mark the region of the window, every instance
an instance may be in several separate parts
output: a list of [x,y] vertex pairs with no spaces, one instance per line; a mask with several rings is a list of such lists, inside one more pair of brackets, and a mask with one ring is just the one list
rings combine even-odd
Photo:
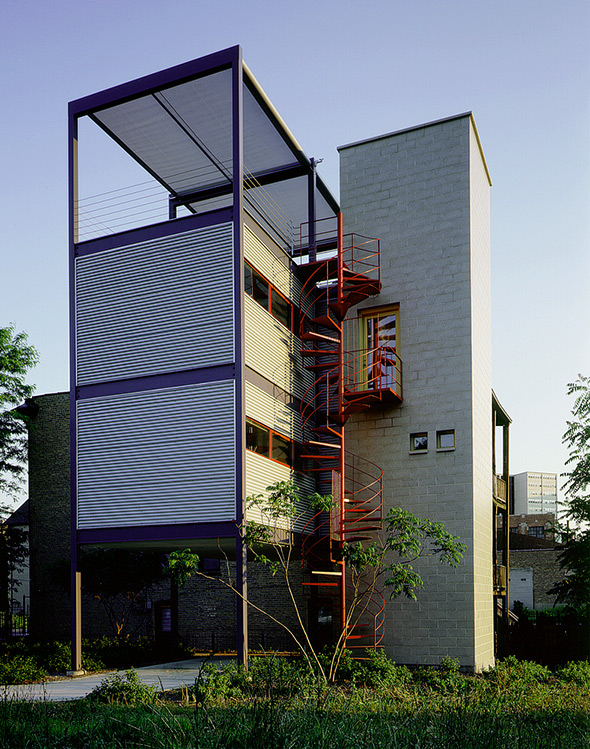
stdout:
[[454,450],[455,448],[455,430],[441,430],[437,432],[437,451]]
[[245,288],[245,292],[250,296],[277,320],[290,330],[293,330],[293,305],[271,284],[246,261],[244,265]]
[[410,436],[410,452],[419,452],[423,453],[428,451],[428,432],[420,432],[418,433],[412,433]]
[[221,573],[221,567],[220,560],[215,558],[202,558],[200,566],[201,571],[207,574],[212,575],[216,575]]
[[399,379],[399,361],[397,354],[399,343],[399,307],[396,305],[363,312],[360,318],[360,336],[363,346],[366,350],[363,363],[363,371],[368,389],[383,389],[390,388],[395,390]]
[[251,451],[272,459],[293,468],[294,462],[294,445],[293,441],[274,431],[255,422],[250,419],[246,419],[246,448]]
[[534,537],[541,538],[545,538],[545,530],[544,526],[533,526],[528,528],[528,535]]

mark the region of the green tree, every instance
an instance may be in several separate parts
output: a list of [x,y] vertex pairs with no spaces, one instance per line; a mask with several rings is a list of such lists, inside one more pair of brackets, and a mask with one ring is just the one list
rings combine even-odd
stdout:
[[32,396],[34,386],[26,383],[27,372],[38,362],[38,355],[35,349],[29,345],[26,333],[16,333],[14,326],[0,328],[0,491],[13,496],[19,492],[26,466],[27,448],[27,414],[20,413],[16,409]]
[[[392,599],[403,595],[416,601],[416,590],[423,588],[423,581],[411,565],[418,557],[429,555],[439,556],[440,562],[456,567],[461,561],[465,548],[458,539],[445,530],[443,524],[420,518],[400,508],[392,508],[385,519],[383,533],[370,544],[342,544],[342,555],[349,573],[352,592],[348,600],[345,622],[335,644],[334,653],[327,667],[315,650],[292,586],[290,573],[293,556],[293,547],[285,530],[295,527],[309,511],[321,513],[330,512],[334,506],[333,497],[316,494],[303,498],[291,482],[279,482],[266,488],[267,494],[251,496],[247,501],[247,509],[259,511],[262,522],[249,520],[241,530],[244,541],[256,562],[266,566],[273,575],[280,575],[295,612],[301,632],[296,632],[247,599],[248,604],[272,620],[288,632],[312,671],[318,673],[323,681],[333,681],[346,644],[346,633],[358,623],[365,612],[379,579],[385,576],[384,584]],[[214,579],[198,569],[199,557],[188,549],[170,554],[167,572],[182,586],[192,573],[208,579]],[[241,595],[232,581],[227,564],[227,580],[219,581],[237,594]]]
[[560,522],[559,527],[566,546],[560,555],[560,565],[566,574],[549,592],[555,594],[559,603],[571,604],[586,614],[590,613],[590,377],[579,375],[577,380],[568,384],[568,395],[574,395],[575,399],[572,411],[573,420],[567,422],[567,428],[563,436],[563,441],[569,449],[569,457],[565,464],[570,469],[563,474],[566,480],[564,486],[567,499],[565,513],[566,523]]
[[[26,333],[16,333],[14,325],[0,328],[0,494],[15,497],[20,491],[26,467],[27,449],[27,409],[16,410],[33,394],[33,386],[26,383],[27,371],[37,363],[38,357],[36,350],[28,344]],[[7,504],[0,504],[0,608],[4,613],[3,619],[4,635],[10,634],[11,599],[16,585],[14,574],[22,569],[28,553],[27,533],[4,522],[11,511]]]

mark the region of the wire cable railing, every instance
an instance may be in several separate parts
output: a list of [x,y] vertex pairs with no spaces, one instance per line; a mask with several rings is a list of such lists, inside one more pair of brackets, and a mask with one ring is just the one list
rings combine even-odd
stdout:
[[[148,180],[81,198],[75,203],[78,241],[84,241],[111,234],[169,220],[170,216],[170,193],[155,180]],[[218,166],[209,165],[165,176],[164,180],[175,185],[175,202],[180,211],[188,212],[198,207],[199,211],[211,210],[227,205],[231,198],[230,182],[224,183],[218,179],[220,167],[228,171],[232,162],[220,162]],[[274,198],[248,170],[244,169],[244,196],[247,207],[265,226],[285,248],[290,250],[294,247],[295,235],[294,223]],[[221,193],[200,200],[194,185],[221,188]]]

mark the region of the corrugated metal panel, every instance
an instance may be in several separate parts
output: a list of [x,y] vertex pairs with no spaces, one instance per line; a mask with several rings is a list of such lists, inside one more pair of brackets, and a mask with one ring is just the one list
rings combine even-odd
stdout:
[[76,259],[76,317],[77,383],[81,385],[234,362],[233,257],[232,225],[228,223],[82,257]]
[[189,523],[235,520],[235,486],[236,478],[234,381],[223,381],[81,400],[77,405],[77,454],[78,528],[102,528],[135,525]]
[[301,283],[275,255],[260,240],[246,225],[244,231],[244,254],[246,259],[284,295],[298,306],[300,303]]
[[301,422],[300,413],[294,410],[248,382],[246,382],[245,391],[245,398],[246,416],[251,418],[280,433],[292,439],[301,440]]
[[245,360],[247,366],[288,392],[302,398],[305,391],[313,382],[310,372],[304,369],[300,351],[302,347],[300,339],[292,334],[256,302],[245,294]]
[[[292,480],[303,495],[311,495],[315,490],[313,479],[302,473],[292,471],[287,467],[253,452],[246,450],[246,492],[247,496],[266,494],[267,487],[277,482]],[[263,523],[268,521],[258,507],[247,510],[246,520]],[[302,516],[295,525],[294,530],[301,531],[304,525],[311,516],[311,512],[303,512]],[[276,524],[282,528],[288,528],[290,524],[286,521]]]

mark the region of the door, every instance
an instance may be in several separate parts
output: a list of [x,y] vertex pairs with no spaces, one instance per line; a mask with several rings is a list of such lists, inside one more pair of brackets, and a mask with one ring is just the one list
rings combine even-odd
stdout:
[[363,376],[367,389],[384,389],[388,388],[396,390],[397,380],[397,352],[399,333],[399,309],[395,307],[388,307],[362,313],[361,322],[361,337],[366,343],[366,350],[363,363]]

